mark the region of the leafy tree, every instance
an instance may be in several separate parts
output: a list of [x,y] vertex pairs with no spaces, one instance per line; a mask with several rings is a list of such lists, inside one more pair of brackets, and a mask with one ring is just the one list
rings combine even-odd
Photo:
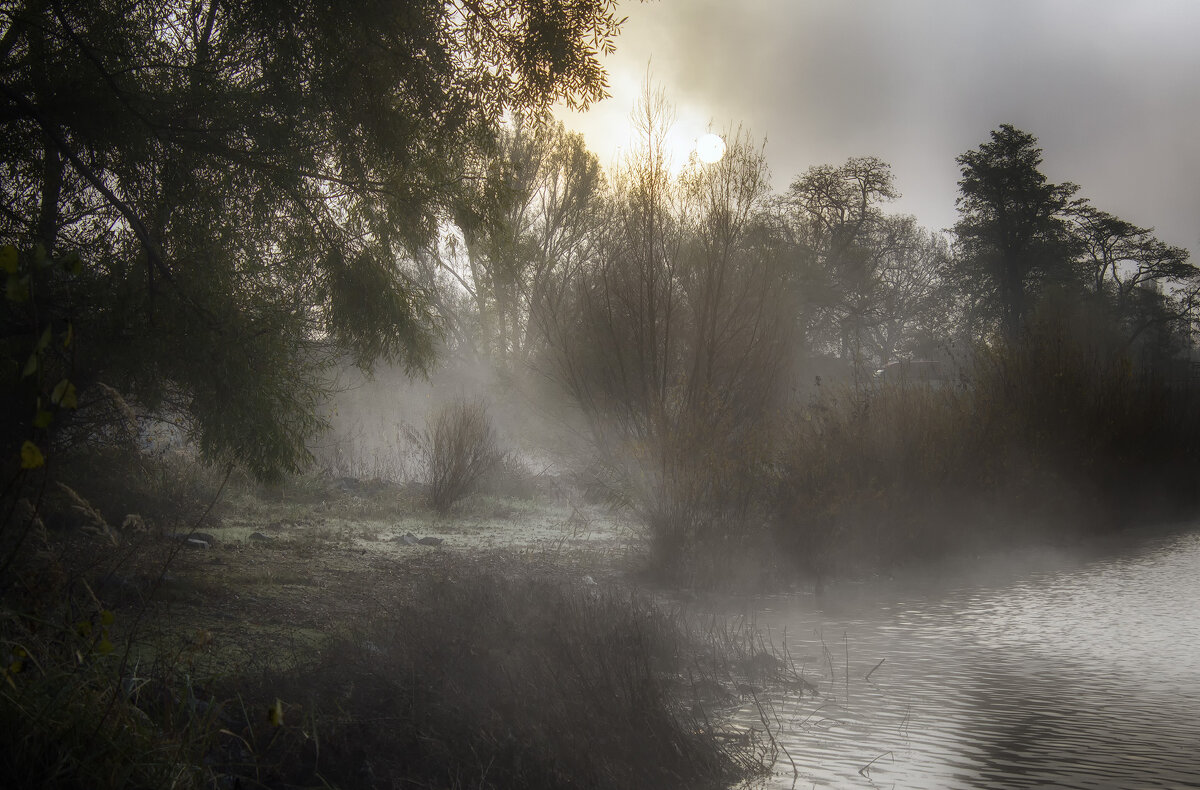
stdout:
[[[102,379],[151,409],[169,409],[190,419],[191,434],[208,458],[238,460],[263,477],[304,463],[306,438],[320,426],[313,409],[327,382],[322,372],[343,354],[365,369],[381,358],[419,367],[429,359],[437,329],[424,293],[404,277],[398,264],[435,238],[440,222],[464,200],[481,155],[489,151],[499,119],[510,110],[530,111],[561,99],[580,107],[605,95],[598,54],[610,50],[619,25],[612,0],[417,0],[344,3],[204,0],[29,0],[0,6],[0,151],[6,172],[0,182],[0,243],[77,251],[87,265],[72,287],[71,318],[87,345],[77,350],[76,369],[81,387]],[[14,348],[35,342],[9,322],[0,331]]]
[[465,203],[455,219],[463,241],[462,254],[440,261],[443,268],[452,272],[470,296],[478,321],[481,346],[495,361],[510,365],[527,362],[535,352],[544,347],[546,319],[558,314],[570,282],[594,255],[603,215],[605,180],[596,156],[588,151],[581,135],[567,132],[562,124],[518,116],[500,130],[498,155],[476,187],[475,198]]
[[961,168],[960,195],[955,203],[961,218],[955,225],[957,273],[961,287],[991,312],[1007,338],[1016,338],[1024,323],[1034,290],[1051,281],[1070,282],[1074,243],[1066,213],[1078,188],[1072,183],[1053,184],[1041,172],[1042,155],[1034,136],[1005,123],[991,133],[991,140],[956,158]]

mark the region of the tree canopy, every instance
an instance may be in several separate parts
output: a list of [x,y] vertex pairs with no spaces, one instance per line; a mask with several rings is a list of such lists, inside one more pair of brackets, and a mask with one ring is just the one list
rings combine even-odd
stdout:
[[1043,155],[1034,136],[1005,123],[991,133],[991,140],[956,158],[961,168],[960,195],[956,202],[960,217],[955,227],[960,276],[969,283],[968,289],[991,296],[985,302],[997,311],[1004,334],[1010,338],[1017,336],[1027,315],[1031,283],[1069,275],[1073,241],[1065,213],[1079,187],[1071,183],[1053,184],[1040,170]]
[[[0,6],[0,150],[5,170],[0,186],[0,241],[21,248],[79,252],[86,267],[69,288],[51,283],[38,296],[44,319],[72,322],[80,342],[74,363],[80,386],[100,380],[151,408],[167,408],[183,418],[207,457],[241,461],[260,476],[297,468],[307,457],[304,441],[320,425],[314,406],[325,386],[322,371],[345,354],[365,369],[381,358],[419,367],[429,360],[438,329],[420,289],[402,275],[399,261],[435,238],[440,220],[468,197],[479,154],[490,149],[499,120],[510,110],[535,111],[557,100],[581,107],[606,95],[599,55],[610,50],[620,24],[613,0],[414,0],[347,3],[203,0],[29,0]],[[27,354],[31,329],[10,311],[0,327],[9,359]]]

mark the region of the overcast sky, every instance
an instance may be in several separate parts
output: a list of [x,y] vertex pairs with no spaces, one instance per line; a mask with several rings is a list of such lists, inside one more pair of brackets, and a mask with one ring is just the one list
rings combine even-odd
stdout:
[[766,150],[776,187],[783,189],[810,165],[842,163],[850,156],[876,155],[891,164],[902,198],[891,206],[936,229],[952,226],[959,173],[954,157],[986,140],[990,131],[1006,121],[1037,136],[1044,151],[1043,171],[1054,181],[1074,181],[1097,206],[1138,224],[1155,226],[1161,239],[1200,252],[1200,0],[696,0],[656,0],[622,3],[628,18],[613,56],[606,59],[613,97],[582,114],[559,113],[569,126],[584,133],[590,146],[607,165],[629,141],[628,117],[648,70],[677,108],[680,135],[696,137],[710,121],[718,130],[739,122],[768,143]]

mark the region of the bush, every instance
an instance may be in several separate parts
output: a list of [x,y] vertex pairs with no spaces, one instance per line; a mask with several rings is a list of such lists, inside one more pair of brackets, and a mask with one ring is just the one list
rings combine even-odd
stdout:
[[[277,697],[283,699],[286,726],[280,734],[260,730],[253,752],[268,756],[267,740],[274,742],[273,765],[260,764],[262,781],[283,786],[311,786],[317,776],[337,787],[554,788],[720,788],[768,769],[775,753],[768,736],[751,733],[740,741],[711,721],[692,698],[703,690],[735,686],[727,673],[738,670],[736,653],[696,639],[674,618],[642,599],[546,577],[512,579],[473,563],[419,588],[414,599],[370,619],[358,633],[335,640],[310,669],[264,678],[251,708],[259,711]],[[320,728],[319,750],[302,734]]]
[[1012,346],[981,351],[965,387],[941,389],[922,385],[886,385],[864,391],[846,390],[798,410],[789,426],[776,489],[776,539],[804,566],[818,575],[850,562],[884,565],[912,559],[931,559],[960,549],[1021,539],[1052,540],[1155,520],[1179,519],[1193,513],[1200,504],[1193,481],[1200,472],[1200,387],[1196,381],[1170,377],[1091,337],[1082,337],[1062,323],[1044,322]]
[[445,513],[457,502],[473,491],[482,477],[500,464],[503,456],[498,446],[496,432],[482,400],[467,400],[459,398],[446,405],[416,439],[424,460],[428,503],[438,512]]

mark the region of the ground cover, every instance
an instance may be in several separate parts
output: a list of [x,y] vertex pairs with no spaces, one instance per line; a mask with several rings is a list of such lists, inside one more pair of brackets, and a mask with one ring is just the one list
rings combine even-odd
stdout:
[[205,519],[173,528],[48,530],[6,597],[3,640],[10,670],[3,700],[7,729],[2,775],[22,786],[335,787],[723,787],[764,773],[778,756],[770,729],[731,725],[725,713],[743,704],[748,682],[765,682],[754,642],[703,629],[631,584],[633,560],[641,550],[637,532],[609,511],[576,501],[476,495],[444,516],[424,508],[401,487],[313,479],[270,490],[237,485]]

